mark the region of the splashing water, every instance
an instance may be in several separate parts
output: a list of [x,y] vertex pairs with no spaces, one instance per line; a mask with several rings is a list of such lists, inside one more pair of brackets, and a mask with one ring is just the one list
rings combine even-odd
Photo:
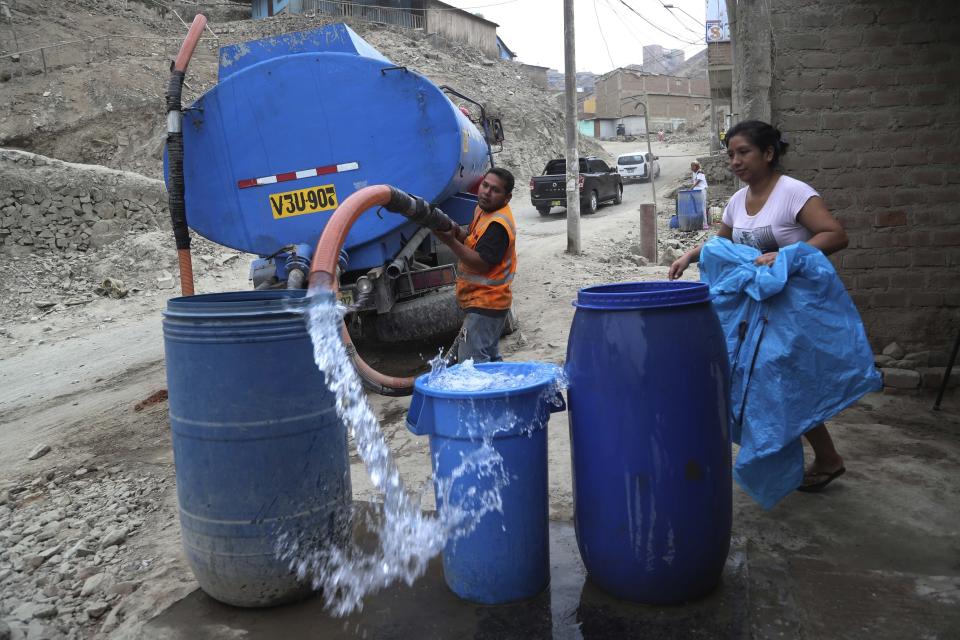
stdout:
[[[431,516],[421,513],[419,498],[406,490],[378,423],[340,336],[342,309],[324,292],[311,290],[307,293],[311,302],[306,311],[315,360],[336,400],[336,411],[349,430],[374,485],[384,497],[377,548],[371,552],[362,550],[353,543],[338,544],[337,540],[324,539],[315,532],[282,532],[278,538],[277,555],[291,566],[301,580],[309,580],[314,590],[322,590],[326,606],[333,615],[342,616],[363,608],[363,597],[401,580],[410,585],[424,573],[431,558],[439,554],[447,543],[470,534],[487,513],[502,512],[501,489],[511,482],[501,457],[492,446],[494,434],[517,425],[516,415],[501,415],[494,419],[478,419],[470,423],[470,435],[478,440],[478,447],[462,456],[460,465],[448,476],[436,480],[438,516]],[[478,383],[480,373],[470,365],[460,366],[466,379],[474,382],[457,382],[438,360],[431,362],[433,373],[465,390]],[[466,477],[479,479],[465,489],[456,482]],[[517,386],[519,381],[500,380],[500,385]],[[490,388],[497,381],[487,380],[482,388]]]
[[[501,390],[524,387],[544,381],[545,371],[538,369],[525,374],[512,374],[501,372],[494,373],[480,370],[475,367],[472,358],[453,368],[444,367],[432,368],[428,380],[429,386],[436,389],[455,391],[479,391],[496,389]],[[552,367],[551,372],[560,367]]]

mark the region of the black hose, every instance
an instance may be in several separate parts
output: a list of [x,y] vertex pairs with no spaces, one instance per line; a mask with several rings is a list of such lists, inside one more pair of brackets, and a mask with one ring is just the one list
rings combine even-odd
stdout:
[[[172,227],[178,251],[190,248],[190,236],[186,219],[184,190],[183,156],[183,135],[179,124],[182,90],[185,72],[173,70],[171,74],[166,95],[166,105],[168,112],[167,150],[168,160],[168,200]],[[176,126],[171,126],[171,121],[174,117],[178,120]]]
[[410,195],[394,187],[390,187],[390,201],[383,207],[389,211],[403,215],[412,221],[431,230],[448,231],[456,225],[443,211],[427,202],[422,198]]

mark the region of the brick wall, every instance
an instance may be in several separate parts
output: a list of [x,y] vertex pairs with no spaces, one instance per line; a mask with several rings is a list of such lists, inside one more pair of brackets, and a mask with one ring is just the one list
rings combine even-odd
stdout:
[[668,121],[679,118],[684,119],[691,123],[699,123],[703,116],[709,109],[709,98],[695,98],[679,96],[648,94],[647,100],[649,105],[651,122],[663,120]]
[[770,6],[772,65],[769,102],[772,123],[779,126],[793,145],[784,163],[789,174],[811,183],[822,195],[829,209],[841,220],[850,237],[850,246],[833,259],[862,315],[874,348],[895,340],[910,346],[940,348],[953,342],[960,321],[960,3],[941,1],[774,0]]
[[706,78],[686,78],[658,75],[644,75],[618,69],[604,75],[596,81],[595,92],[597,99],[597,114],[606,116],[632,115],[634,107],[627,98],[638,95],[647,95],[650,102],[651,117],[696,119],[701,118],[705,105],[709,106],[709,86]]

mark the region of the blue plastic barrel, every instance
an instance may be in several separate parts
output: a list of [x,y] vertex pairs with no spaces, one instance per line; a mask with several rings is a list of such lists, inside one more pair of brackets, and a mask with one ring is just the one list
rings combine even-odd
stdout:
[[651,604],[681,603],[708,594],[719,582],[729,547],[732,511],[730,446],[728,416],[729,365],[723,334],[705,284],[688,282],[645,282],[603,285],[580,289],[568,344],[567,365],[576,531],[582,559],[591,579],[604,590],[620,598]]
[[[438,511],[444,507],[438,484],[452,476],[464,457],[477,450],[483,442],[479,432],[510,425],[493,436],[492,446],[503,459],[503,466],[510,479],[509,484],[501,489],[502,513],[488,512],[472,532],[447,544],[443,553],[443,568],[446,585],[462,599],[485,604],[500,604],[530,598],[542,592],[549,585],[548,491],[546,429],[550,413],[566,409],[562,397],[554,388],[557,366],[533,362],[476,364],[479,371],[529,376],[529,381],[514,388],[477,391],[454,391],[431,387],[428,374],[417,379],[407,419],[408,428],[416,435],[429,435]],[[494,487],[494,478],[484,474],[468,472],[453,481],[448,500],[455,504],[470,503],[469,492],[484,492]]]
[[163,319],[170,415],[182,538],[187,559],[202,589],[215,599],[235,606],[262,607],[293,600],[311,593],[274,554],[277,535],[308,536],[317,546],[325,541],[342,541],[349,533],[351,490],[345,428],[335,413],[335,402],[312,358],[312,347],[303,317],[304,290],[232,292],[170,299]]
[[705,191],[701,190],[679,190],[677,194],[677,207],[679,228],[684,231],[702,230],[705,220],[704,216],[705,212]]

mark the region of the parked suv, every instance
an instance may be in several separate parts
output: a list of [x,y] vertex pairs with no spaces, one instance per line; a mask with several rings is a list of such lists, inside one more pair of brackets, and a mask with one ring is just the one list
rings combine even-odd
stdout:
[[637,151],[618,156],[617,161],[617,168],[618,172],[624,181],[635,180],[650,180],[651,174],[655,180],[660,174],[660,167],[657,156],[653,155],[648,152]]
[[[612,202],[619,205],[622,201],[623,182],[619,173],[598,157],[579,158],[579,187],[581,203],[581,211],[585,214],[595,213],[601,202]],[[566,160],[561,158],[549,161],[541,176],[536,176],[530,179],[531,201],[541,215],[548,215],[552,207],[566,207]]]

